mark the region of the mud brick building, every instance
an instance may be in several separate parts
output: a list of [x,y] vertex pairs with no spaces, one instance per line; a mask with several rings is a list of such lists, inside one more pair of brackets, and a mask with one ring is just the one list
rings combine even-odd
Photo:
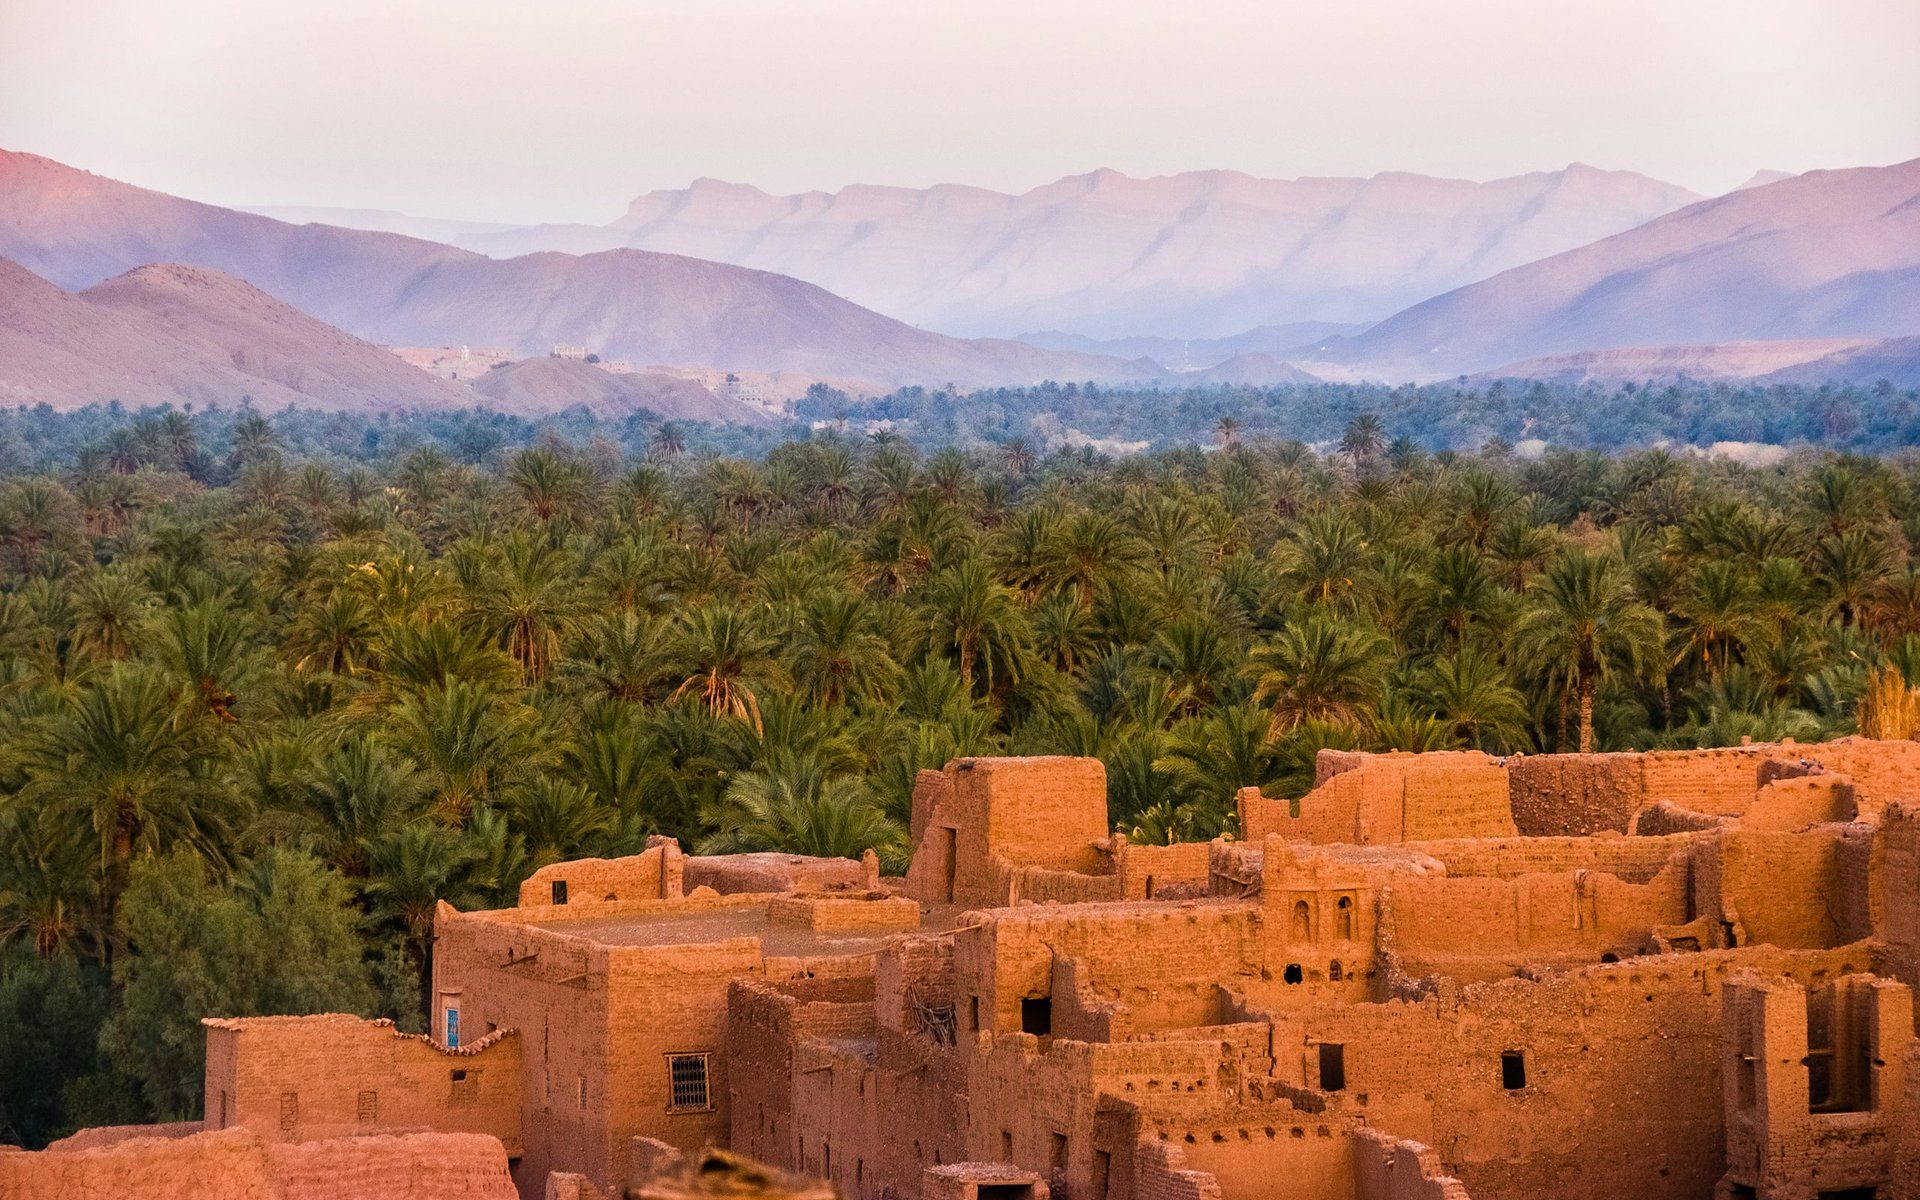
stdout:
[[913,860],[905,879],[881,879],[875,863],[768,855],[692,858],[663,838],[632,858],[556,864],[529,878],[514,909],[437,915],[433,1038],[339,1016],[208,1022],[207,1133],[245,1133],[270,1149],[404,1135],[491,1139],[522,1196],[577,1200],[639,1193],[710,1146],[769,1165],[783,1195],[825,1184],[851,1200],[1513,1200],[1526,1197],[1814,1200],[1920,1197],[1920,1054],[1911,989],[1920,975],[1920,743],[1849,740],[1668,753],[1539,756],[1322,754],[1317,787],[1296,802],[1242,793],[1237,840],[1147,847],[1110,832],[1101,764],[1066,758],[962,759],[920,777],[912,808]]

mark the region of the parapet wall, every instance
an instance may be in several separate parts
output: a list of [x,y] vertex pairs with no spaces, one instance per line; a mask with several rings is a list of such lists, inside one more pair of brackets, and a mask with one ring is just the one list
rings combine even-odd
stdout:
[[[1105,767],[1098,759],[1062,757],[956,759],[940,772],[920,772],[913,801],[914,857],[907,876],[907,893],[925,903],[986,907],[1007,904],[1009,879],[1028,868],[1090,876],[1108,873],[1103,849],[1108,843]],[[1051,887],[1045,877],[1037,876],[1026,884],[1044,892]]]
[[647,899],[673,898],[682,895],[685,858],[673,838],[655,838],[641,854],[612,859],[590,858],[551,864],[536,871],[521,884],[518,903],[521,908],[583,903],[613,903]]

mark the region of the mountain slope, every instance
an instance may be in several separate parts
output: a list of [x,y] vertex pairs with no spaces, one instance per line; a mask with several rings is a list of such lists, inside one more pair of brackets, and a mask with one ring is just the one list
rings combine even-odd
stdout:
[[558,412],[579,405],[601,417],[622,417],[644,408],[669,419],[766,424],[767,416],[739,401],[720,396],[695,381],[658,373],[613,374],[581,361],[539,356],[489,371],[474,380],[471,389],[503,410],[523,415]]
[[678,256],[627,250],[581,256],[545,253],[502,260],[393,234],[285,223],[147,191],[29,155],[0,152],[0,253],[66,287],[78,287],[152,261],[189,262],[242,277],[268,293],[357,336],[394,345],[482,344],[510,346],[523,355],[545,354],[556,343],[585,345],[607,356],[646,362],[764,371],[793,371],[894,383],[977,385],[1030,382],[1044,378],[1112,381],[1138,377],[1146,367],[1112,358],[1051,352],[1013,342],[965,341],[919,330],[788,277]]
[[458,238],[463,246],[505,256],[549,249],[577,253],[627,246],[735,263],[802,278],[882,312],[946,332],[1008,336],[1039,328],[1105,338],[1145,333],[1173,336],[1227,336],[1260,324],[1314,320],[1362,322],[1512,266],[1619,232],[1699,199],[1694,192],[1631,173],[1576,166],[1483,183],[1388,172],[1371,178],[1262,179],[1227,170],[1138,179],[1105,169],[1014,195],[951,184],[922,189],[853,185],[838,191],[781,196],[714,180],[639,196],[624,215],[606,226],[554,225]]
[[1817,364],[1834,354],[1880,343],[1860,339],[1834,338],[1799,340],[1746,341],[1699,345],[1613,348],[1549,355],[1503,366],[1472,377],[1478,383],[1498,379],[1526,379],[1565,384],[1692,380],[1745,380],[1805,364]]
[[131,405],[172,403],[237,404],[249,398],[267,408],[292,403],[334,410],[368,412],[404,407],[453,408],[473,403],[469,392],[407,365],[379,347],[351,338],[235,279],[202,268],[165,265],[142,267],[74,296],[10,261],[0,259],[0,403],[72,407],[112,399]]
[[1837,351],[1821,358],[1776,371],[1763,377],[1762,381],[1768,383],[1805,384],[1838,383],[1871,386],[1884,380],[1901,389],[1920,388],[1920,335],[1869,342]]
[[1513,270],[1414,306],[1359,335],[1316,347],[1317,354],[1391,378],[1435,378],[1567,351],[1766,339],[1896,336],[1920,331],[1920,159],[1890,167],[1812,172],[1696,204],[1635,229]]

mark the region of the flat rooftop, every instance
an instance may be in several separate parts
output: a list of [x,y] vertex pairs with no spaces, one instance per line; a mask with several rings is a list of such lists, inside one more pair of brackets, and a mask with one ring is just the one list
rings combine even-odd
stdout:
[[[541,927],[613,947],[698,946],[747,937],[759,938],[763,954],[780,957],[855,955],[872,952],[891,937],[915,933],[933,933],[952,928],[958,910],[947,909],[923,914],[923,925],[917,930],[886,927],[817,931],[803,926],[769,921],[766,904],[758,904],[686,911],[666,911],[543,919]],[[941,915],[947,918],[944,923],[934,920]]]

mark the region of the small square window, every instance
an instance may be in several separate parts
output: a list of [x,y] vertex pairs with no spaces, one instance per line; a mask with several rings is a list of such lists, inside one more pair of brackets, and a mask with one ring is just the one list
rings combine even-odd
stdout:
[[670,1083],[669,1112],[695,1112],[708,1111],[712,1108],[709,1089],[709,1055],[705,1053],[668,1055]]
[[299,1118],[297,1092],[286,1092],[281,1094],[280,1103],[280,1127],[282,1131],[291,1131],[296,1128]]
[[373,1124],[377,1119],[378,1111],[377,1092],[372,1090],[360,1090],[357,1097],[357,1121],[361,1124]]
[[559,879],[551,881],[551,902],[555,905],[566,905],[568,901],[568,885],[566,880]]
[[1527,1072],[1523,1053],[1518,1051],[1504,1051],[1501,1055],[1501,1072],[1502,1086],[1507,1090],[1521,1090],[1527,1086]]

